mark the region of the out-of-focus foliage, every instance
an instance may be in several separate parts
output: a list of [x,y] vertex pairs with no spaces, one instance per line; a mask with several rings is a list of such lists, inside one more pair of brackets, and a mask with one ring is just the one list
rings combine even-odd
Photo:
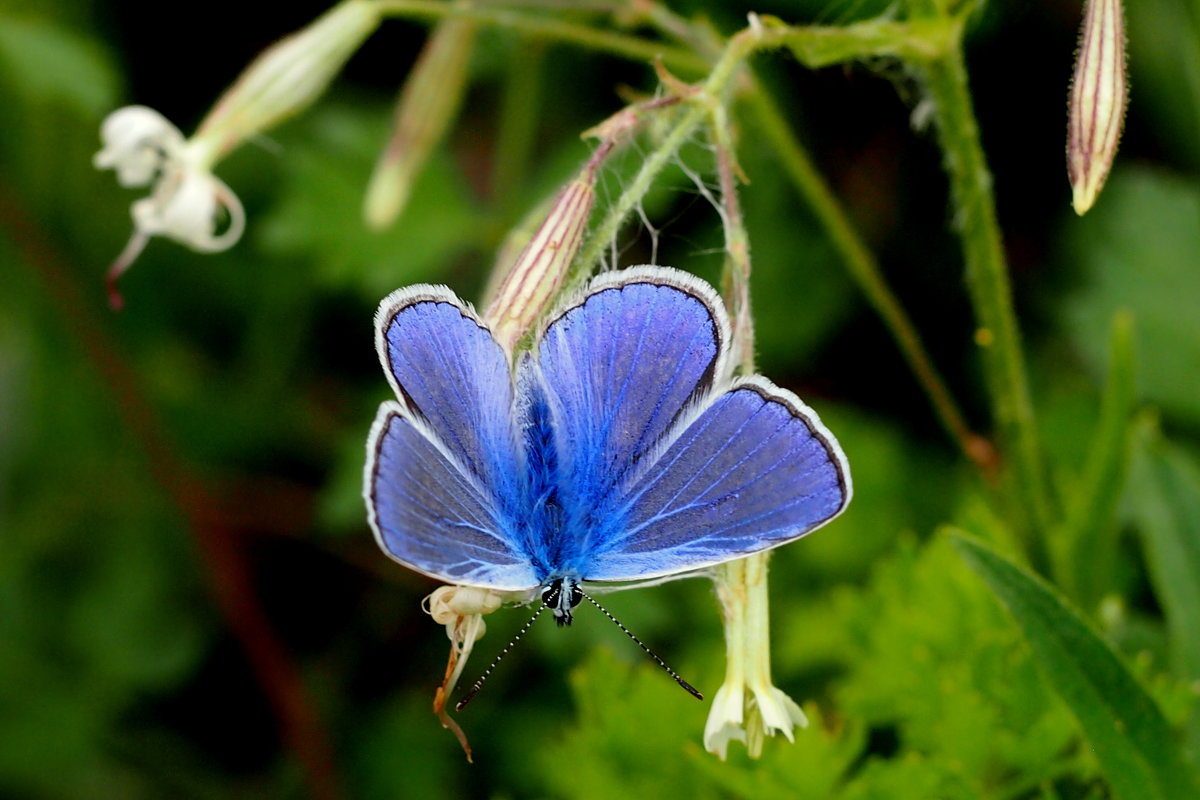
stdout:
[[[0,11],[0,558],[0,795],[7,797],[572,797],[1089,798],[1138,796],[1111,768],[1113,748],[1192,781],[1200,740],[1195,698],[1200,662],[1200,184],[1195,132],[1200,113],[1200,23],[1194,8],[1162,1],[1128,4],[1133,103],[1118,163],[1096,207],[1082,220],[1071,213],[1063,156],[1065,98],[1079,10],[1077,3],[990,4],[974,16],[967,54],[984,146],[990,162],[1056,503],[1085,509],[1066,567],[1105,576],[1045,589],[1013,555],[1020,544],[993,502],[994,487],[947,442],[898,349],[845,272],[827,235],[780,169],[754,122],[736,118],[760,367],[815,407],[843,444],[855,474],[856,501],[837,523],[772,558],[773,676],[811,718],[792,743],[773,738],[756,762],[736,743],[723,763],[702,749],[706,707],[685,695],[600,615],[582,613],[569,631],[538,624],[459,719],[475,747],[472,766],[429,711],[449,642],[418,608],[432,584],[383,558],[371,540],[360,501],[363,443],[377,404],[389,394],[373,349],[372,313],[383,294],[406,283],[435,280],[477,299],[504,233],[556,189],[589,154],[578,133],[625,105],[617,90],[655,91],[650,66],[484,26],[460,120],[415,185],[411,204],[394,228],[372,235],[361,224],[362,192],[387,132],[396,90],[424,36],[423,23],[389,20],[318,105],[221,162],[216,173],[243,198],[249,221],[246,237],[226,254],[202,255],[155,240],[123,281],[125,311],[108,311],[101,277],[131,231],[129,203],[138,196],[91,167],[103,116],[126,102],[156,106],[189,133],[218,94],[261,49],[324,10],[321,1],[273,9],[210,3],[190,26],[170,26],[144,3],[18,3]],[[940,155],[922,120],[917,79],[896,61],[808,72],[780,53],[753,61],[916,324],[972,425],[989,434],[989,407]],[[723,257],[719,218],[694,181],[712,182],[711,151],[699,140],[685,147],[612,248],[619,266],[657,259],[717,281]],[[698,580],[606,596],[605,606],[710,697],[721,681],[725,645],[711,583]],[[806,3],[753,6],[791,22],[835,25],[868,18],[891,4]],[[1154,739],[1141,739],[1134,708],[1091,719],[1082,688],[1113,678],[1155,719]],[[608,164],[598,180],[601,209],[626,187],[655,138],[644,136]],[[494,613],[466,673],[470,681],[526,619],[526,609]],[[1121,412],[1101,427],[1105,378],[1133,370],[1138,383],[1115,407],[1150,407],[1156,423]],[[704,12],[722,34],[741,28],[748,4],[672,3],[686,17]],[[989,542],[971,551],[990,588],[937,530],[949,522]],[[1129,313],[1132,358],[1114,371],[1112,333],[1117,312]],[[520,76],[524,103],[504,99],[519,65],[536,72]],[[563,17],[602,24],[591,12]]]

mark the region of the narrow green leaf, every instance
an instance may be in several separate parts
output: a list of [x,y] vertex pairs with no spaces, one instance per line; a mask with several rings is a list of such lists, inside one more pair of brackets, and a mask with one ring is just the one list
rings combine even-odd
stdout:
[[1165,612],[1174,662],[1181,677],[1200,680],[1200,469],[1185,453],[1172,446],[1156,432],[1147,431],[1139,440],[1138,462],[1134,477],[1134,508],[1156,594]]
[[1060,541],[1062,559],[1056,572],[1063,580],[1064,588],[1083,609],[1094,609],[1112,582],[1117,546],[1115,516],[1128,474],[1131,455],[1133,413],[1136,399],[1136,383],[1132,315],[1119,311],[1113,318],[1110,341],[1109,370],[1102,399],[1099,419],[1079,486],[1068,502],[1068,511]]
[[985,580],[1022,629],[1047,679],[1075,715],[1112,787],[1115,797],[1125,800],[1140,798],[1168,800],[1200,796],[1200,789],[1161,710],[1100,636],[1075,612],[1071,610],[1052,587],[976,540],[957,533],[952,541],[968,565]]

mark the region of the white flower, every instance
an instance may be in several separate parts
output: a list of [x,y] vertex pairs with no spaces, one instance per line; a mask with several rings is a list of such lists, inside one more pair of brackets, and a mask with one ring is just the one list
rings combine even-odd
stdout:
[[222,96],[191,139],[185,139],[179,129],[154,110],[140,105],[116,110],[105,119],[101,131],[103,148],[94,158],[96,168],[116,170],[119,183],[130,188],[154,184],[150,196],[133,203],[134,233],[108,272],[110,302],[117,308],[122,304],[114,283],[139,255],[152,236],[165,236],[203,253],[227,250],[239,240],[245,227],[245,213],[236,195],[211,172],[217,161],[235,147],[312,103],[381,20],[378,6],[370,0],[345,0],[302,30],[278,42],[254,61]]
[[184,148],[185,140],[180,131],[156,111],[147,107],[134,105],[123,108],[109,115],[102,124],[101,135],[104,147],[94,158],[94,165],[99,169],[116,168],[119,183],[126,187],[139,187],[149,184],[157,175],[166,161],[177,158]]
[[107,277],[110,299],[114,307],[120,307],[121,300],[115,289],[115,282],[134,261],[152,236],[165,236],[201,252],[218,252],[235,244],[244,230],[245,216],[240,202],[234,193],[210,172],[210,167],[190,141],[185,140],[180,130],[157,112],[144,106],[130,106],[115,111],[106,118],[101,130],[103,148],[94,158],[95,167],[114,169],[121,184],[130,188],[153,184],[152,194],[132,204],[134,231],[127,245],[110,269]]
[[713,701],[705,728],[704,747],[724,760],[730,740],[737,740],[746,745],[750,756],[756,758],[761,755],[764,736],[781,733],[793,742],[793,730],[796,726],[805,727],[808,721],[801,708],[781,690],[772,685],[770,671],[767,577],[768,553],[761,553],[717,567],[715,581],[724,616],[727,651],[727,676]]

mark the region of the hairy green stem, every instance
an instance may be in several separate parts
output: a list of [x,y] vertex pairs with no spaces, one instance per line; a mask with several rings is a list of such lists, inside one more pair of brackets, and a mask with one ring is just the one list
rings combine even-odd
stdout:
[[712,108],[729,84],[736,69],[755,48],[755,41],[748,30],[731,38],[702,86],[692,92],[674,124],[654,149],[647,154],[637,174],[609,209],[602,220],[594,229],[576,261],[575,267],[576,273],[568,283],[569,287],[576,285],[591,271],[626,219],[649,190],[654,179],[670,162],[683,144],[712,112]]
[[735,359],[741,374],[754,374],[755,331],[751,311],[750,288],[751,263],[749,239],[737,194],[737,183],[740,170],[737,163],[732,134],[724,105],[717,105],[712,109],[711,136],[716,153],[717,171],[720,194],[720,206],[724,232],[726,255],[723,273],[724,292],[733,327],[732,346]]
[[677,120],[658,145],[646,155],[637,173],[614,202],[610,205],[601,221],[594,227],[576,260],[572,276],[567,281],[567,291],[576,286],[591,272],[626,220],[649,190],[655,178],[671,161],[679,149],[707,115],[707,110],[701,106],[693,104],[683,108]]
[[683,48],[627,35],[596,29],[588,26],[545,17],[539,17],[505,8],[486,5],[439,2],[435,0],[375,0],[384,13],[397,16],[431,18],[464,17],[483,23],[545,37],[634,60],[647,62],[659,59],[673,69],[696,74],[703,74],[708,71],[710,65],[708,61]]
[[992,178],[985,161],[967,83],[967,74],[960,47],[954,47],[939,57],[918,64],[934,110],[965,257],[967,285],[979,327],[976,336],[982,355],[996,420],[1009,462],[1008,470],[1013,486],[1013,510],[1021,527],[1032,563],[1043,571],[1048,565],[1045,537],[1051,528],[1051,505],[1013,304],[1006,260],[997,223],[992,190]]

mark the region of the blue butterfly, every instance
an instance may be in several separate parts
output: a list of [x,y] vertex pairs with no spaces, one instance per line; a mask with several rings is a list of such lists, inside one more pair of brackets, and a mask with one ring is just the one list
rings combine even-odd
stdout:
[[398,290],[383,300],[376,316],[378,353],[397,400],[382,403],[369,436],[364,492],[370,525],[383,552],[408,568],[448,583],[539,594],[560,625],[570,623],[585,582],[640,581],[694,571],[794,541],[837,516],[847,505],[852,493],[848,464],[836,440],[804,402],[761,376],[732,377],[729,316],[711,286],[684,272],[662,267],[639,267],[602,274],[578,298],[549,316],[515,364],[473,309],[443,286],[418,285]]

